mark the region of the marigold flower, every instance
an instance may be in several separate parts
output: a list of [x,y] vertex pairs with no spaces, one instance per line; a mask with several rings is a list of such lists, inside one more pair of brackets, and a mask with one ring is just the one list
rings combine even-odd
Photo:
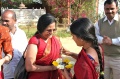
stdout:
[[64,59],[63,62],[68,63],[71,61],[68,59]]
[[58,62],[54,61],[51,63],[55,66],[58,66],[60,64]]
[[69,69],[73,67],[74,63],[75,62],[71,61],[68,59],[67,58],[63,60],[62,58],[58,58],[57,60],[52,62],[52,64],[58,68],[58,69],[62,69],[66,68]]
[[73,67],[73,65],[71,64],[69,64],[64,67],[68,69],[69,69]]

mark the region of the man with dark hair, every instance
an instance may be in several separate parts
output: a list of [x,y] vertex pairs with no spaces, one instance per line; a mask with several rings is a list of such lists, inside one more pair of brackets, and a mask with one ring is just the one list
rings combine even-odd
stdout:
[[14,79],[14,71],[23,53],[26,47],[28,42],[27,39],[25,32],[18,27],[16,21],[17,21],[15,12],[11,10],[5,10],[2,14],[1,19],[2,23],[1,21],[2,25],[3,25],[9,28],[11,37],[12,39],[12,46],[14,50],[13,53],[14,54],[13,58],[10,63],[7,63],[3,65],[4,79]]
[[96,35],[98,39],[98,41],[102,46],[104,50],[105,64],[104,71],[105,79],[111,79],[113,76],[113,79],[120,79],[120,16],[118,14],[118,4],[117,0],[106,0],[104,3],[104,11],[106,16],[99,20],[95,25],[96,31]]
[[[13,51],[11,41],[11,37],[9,33],[9,29],[6,27],[4,27],[0,25],[0,79],[3,79],[3,76],[2,72],[3,74],[2,70],[2,66],[3,64],[8,62],[12,59]],[[3,58],[2,55],[2,50],[5,54],[5,55]]]

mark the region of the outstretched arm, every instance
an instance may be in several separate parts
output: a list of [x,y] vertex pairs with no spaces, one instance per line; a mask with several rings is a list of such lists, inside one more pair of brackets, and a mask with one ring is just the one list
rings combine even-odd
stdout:
[[62,50],[62,53],[68,56],[70,56],[74,58],[75,59],[77,59],[78,55],[77,53],[71,52],[70,51],[65,49],[64,47]]

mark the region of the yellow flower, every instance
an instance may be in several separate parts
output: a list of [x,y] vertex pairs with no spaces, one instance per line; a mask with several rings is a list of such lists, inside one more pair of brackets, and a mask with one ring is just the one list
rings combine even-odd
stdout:
[[52,64],[57,67],[59,64],[58,62],[54,61],[53,60]]
[[69,69],[73,67],[73,65],[71,64],[69,64],[64,67],[68,69]]
[[69,68],[67,69],[69,69],[73,67],[74,63],[75,62],[68,60],[70,59],[65,58],[67,59],[58,58],[58,59],[52,62],[53,65],[59,69]]
[[66,58],[66,59],[63,60],[63,62],[68,63],[70,62],[70,60]]

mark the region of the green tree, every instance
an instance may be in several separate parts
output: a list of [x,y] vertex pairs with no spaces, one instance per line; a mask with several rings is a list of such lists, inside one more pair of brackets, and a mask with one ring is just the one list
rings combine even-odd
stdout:
[[9,9],[14,8],[12,9],[17,9],[22,1],[25,5],[32,3],[33,3],[33,0],[4,0],[6,1],[2,0],[1,2],[1,4],[2,2],[1,7],[8,7]]
[[[46,2],[45,5],[47,3],[49,7],[51,7],[51,12],[58,17],[62,16],[63,17],[68,17],[66,16],[69,12],[70,14],[70,15],[72,19],[76,19],[80,17],[81,17],[82,12],[84,11],[86,15],[86,16],[90,18],[94,21],[97,19],[96,6],[97,8],[96,4],[96,0],[42,0],[42,1]],[[68,2],[70,2],[70,6],[66,6],[68,5]],[[70,8],[70,11],[68,11],[68,8]]]

